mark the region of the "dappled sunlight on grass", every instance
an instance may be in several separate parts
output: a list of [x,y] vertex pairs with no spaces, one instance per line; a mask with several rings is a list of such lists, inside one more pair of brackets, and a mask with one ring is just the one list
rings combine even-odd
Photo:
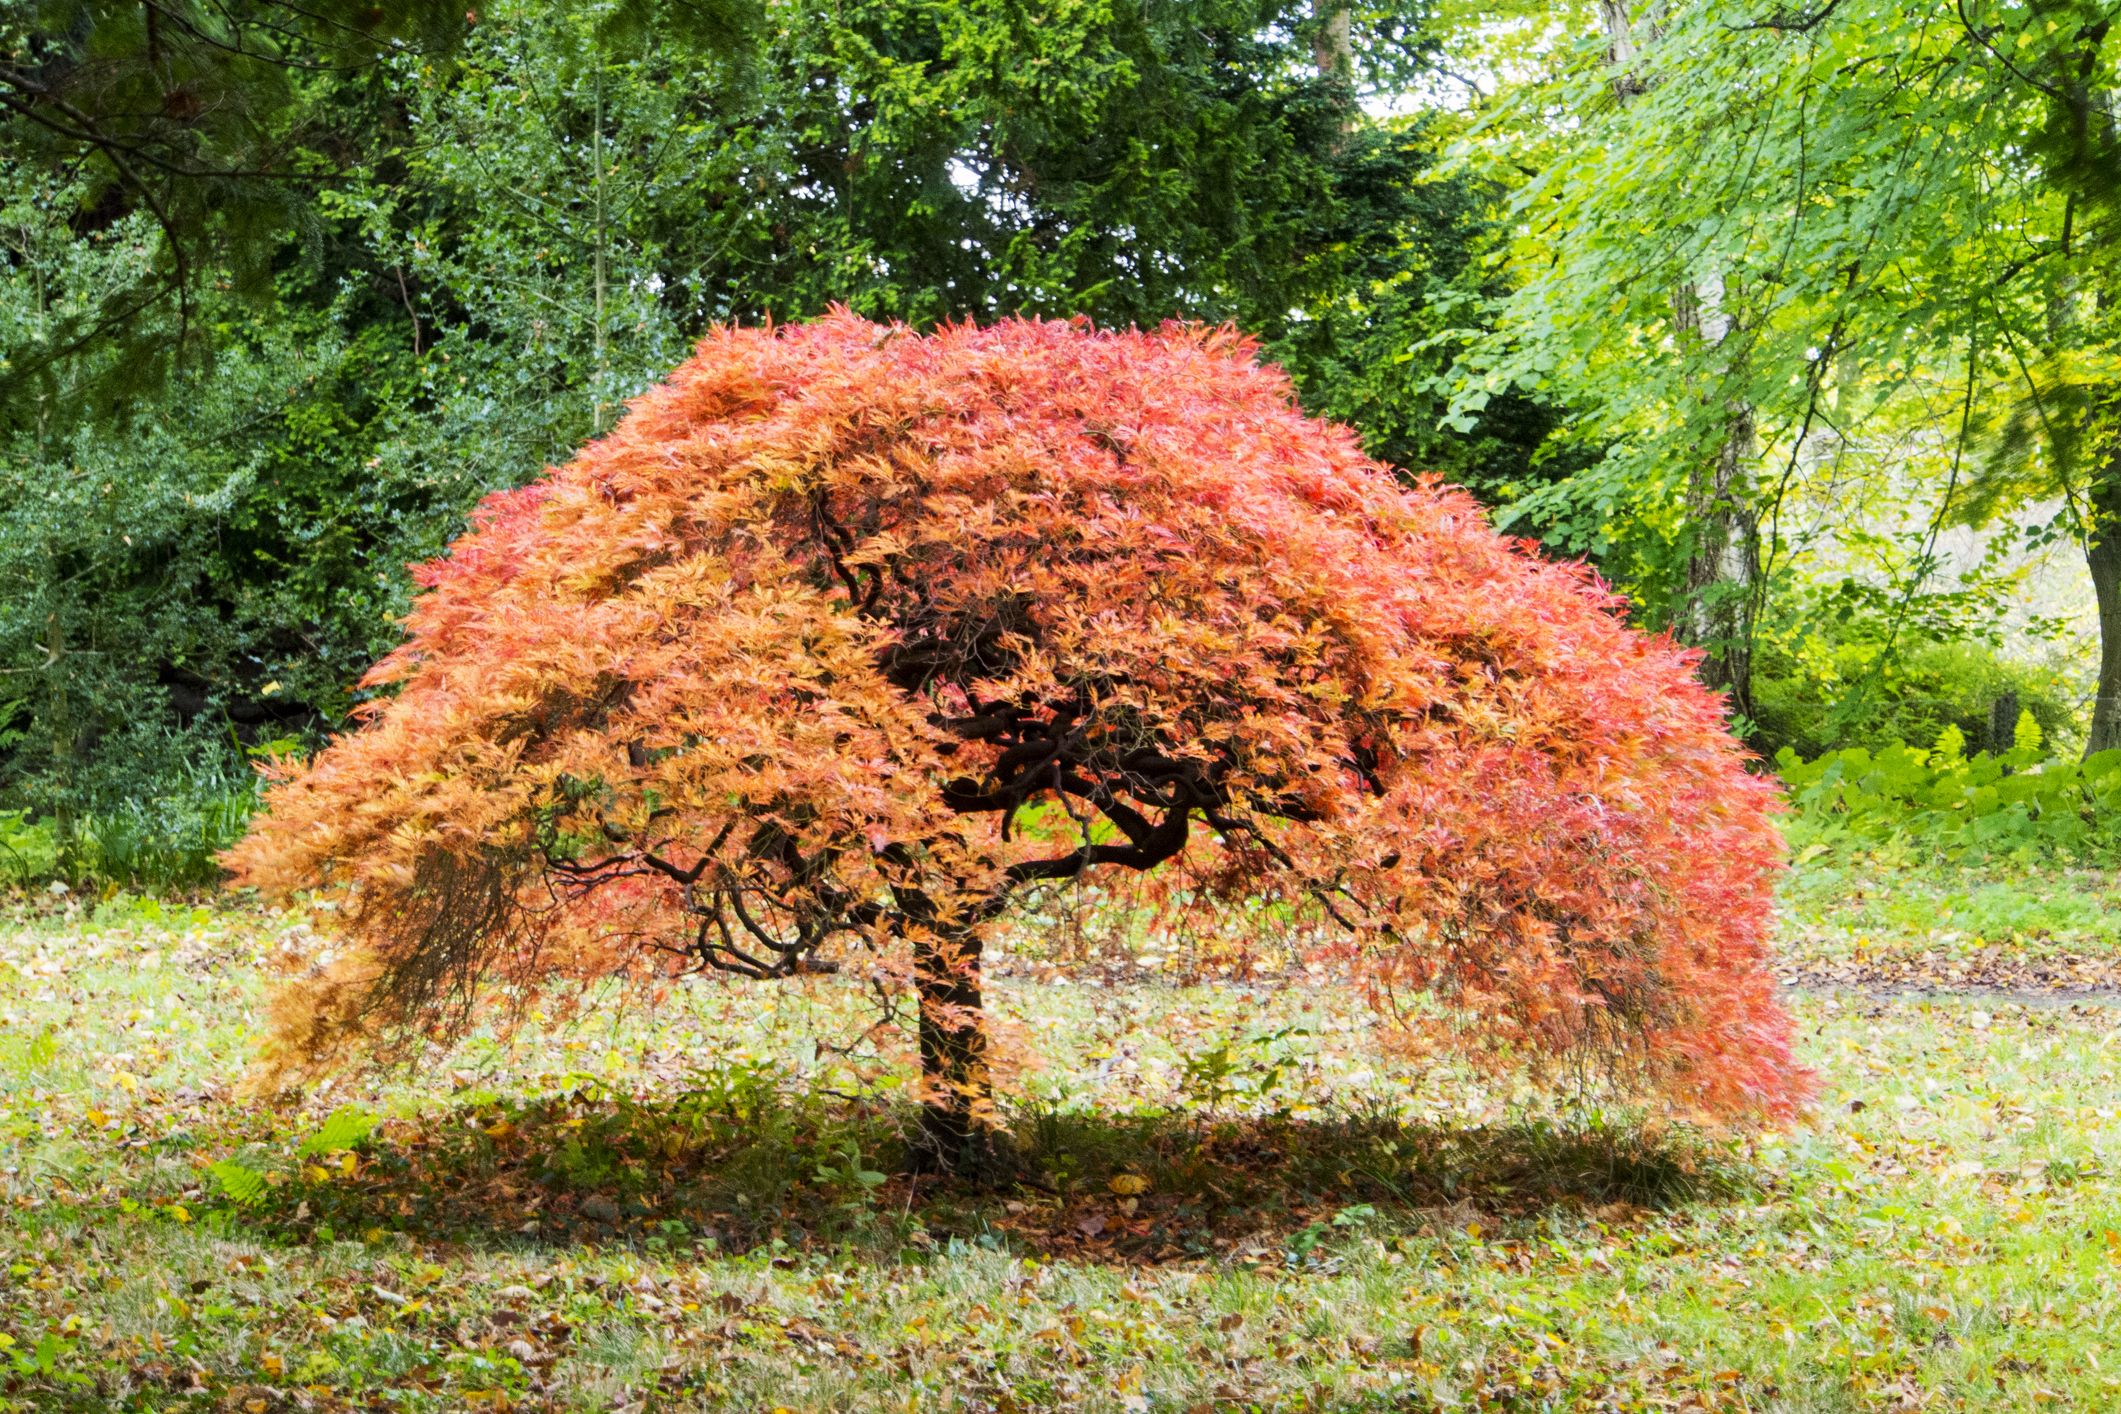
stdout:
[[563,1097],[477,1104],[386,1123],[345,1155],[259,1161],[257,1186],[238,1181],[230,1227],[286,1239],[387,1227],[427,1238],[537,1247],[572,1242],[705,1242],[727,1254],[766,1246],[862,1250],[888,1261],[910,1242],[955,1236],[1019,1253],[1144,1264],[1281,1257],[1351,1230],[1431,1233],[1470,1222],[1535,1217],[1548,1208],[1616,1213],[1741,1192],[1746,1180],[1725,1154],[1684,1136],[1531,1121],[1475,1130],[1339,1117],[1205,1120],[1173,1113],[1111,1117],[1092,1111],[1028,1111],[1014,1116],[1013,1176],[978,1186],[901,1175],[903,1134],[914,1118],[900,1109],[781,1102],[731,1115],[588,1092]]
[[997,985],[996,1010],[1026,1064],[1013,1077],[1014,1180],[982,1188],[900,1174],[910,1109],[900,1040],[869,1038],[845,988],[683,989],[650,1013],[471,1042],[430,1070],[347,1080],[297,1105],[238,1101],[233,1088],[253,1041],[259,966],[280,920],[122,903],[0,930],[0,1368],[0,1409],[392,1407],[881,1409],[1414,1408],[1798,1409],[2103,1407],[2121,1394],[2097,1353],[2121,1336],[2113,1274],[2121,1260],[2121,1010],[2092,1004],[1818,995],[1794,999],[1806,1057],[1826,1082],[1813,1116],[1789,1131],[1744,1139],[1643,1122],[1377,1049],[1359,1004],[1318,988],[1013,979]]

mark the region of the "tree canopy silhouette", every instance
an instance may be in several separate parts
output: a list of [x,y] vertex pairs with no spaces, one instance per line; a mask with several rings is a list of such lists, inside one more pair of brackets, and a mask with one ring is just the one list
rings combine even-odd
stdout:
[[919,334],[839,312],[813,324],[716,332],[609,435],[528,487],[490,497],[447,557],[423,567],[406,643],[371,671],[368,720],[272,787],[265,816],[229,859],[240,880],[280,893],[320,886],[336,905],[327,953],[299,956],[277,1006],[271,1056],[283,1077],[449,1035],[504,1001],[700,969],[763,980],[840,969],[918,994],[929,1153],[948,1164],[982,1142],[989,1109],[980,960],[1012,905],[1038,886],[1093,871],[1146,870],[1186,909],[1263,899],[1324,924],[1313,948],[1346,979],[1444,1016],[1475,1050],[1600,1056],[1695,1110],[1733,1117],[1786,1113],[1805,1092],[1765,956],[1770,884],[1780,861],[1768,783],[1750,775],[1686,649],[1628,628],[1593,577],[1493,533],[1469,496],[1366,460],[1350,431],[1303,417],[1283,376],[1229,331],[1099,332],[1078,323],[1021,321]]

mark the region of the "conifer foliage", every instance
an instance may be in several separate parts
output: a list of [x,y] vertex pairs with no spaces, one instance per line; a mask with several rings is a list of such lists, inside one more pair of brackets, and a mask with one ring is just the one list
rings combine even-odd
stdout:
[[1313,953],[1405,1017],[1441,1015],[1476,1053],[1595,1056],[1699,1113],[1739,1118],[1787,1114],[1805,1092],[1766,958],[1770,885],[1780,862],[1768,784],[1750,774],[1682,648],[1629,629],[1594,579],[1494,533],[1467,495],[1429,480],[1411,486],[1363,456],[1351,432],[1302,416],[1283,377],[1228,331],[1095,332],[1079,323],[1020,321],[920,334],[838,312],[813,324],[716,332],[609,435],[529,487],[489,497],[447,557],[423,567],[407,639],[366,680],[383,687],[365,722],[274,785],[261,823],[229,857],[239,879],[276,894],[321,887],[335,920],[317,955],[297,957],[276,1008],[272,1058],[283,1077],[448,1035],[504,1000],[565,997],[587,982],[711,970],[759,980],[841,970],[916,994],[931,1153],[948,1164],[984,1140],[990,1081],[981,1017],[981,955],[1024,895],[1076,875],[1144,871],[1184,908],[1268,899],[1276,916],[1314,918]]

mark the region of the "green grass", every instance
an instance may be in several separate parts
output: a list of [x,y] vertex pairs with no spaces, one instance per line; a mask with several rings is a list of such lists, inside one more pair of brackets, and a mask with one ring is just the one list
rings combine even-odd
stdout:
[[1825,853],[1803,860],[1782,888],[1784,948],[1796,957],[1841,957],[1860,950],[1884,948],[1952,956],[1984,949],[2008,948],[2031,955],[2121,953],[2121,878],[2111,870],[1996,864],[1970,868],[1940,867],[1906,849],[1845,857]]
[[[1330,991],[1004,982],[997,1003],[1020,1052],[1045,1058],[1018,1078],[1011,1112],[1028,1180],[1006,1193],[911,1185],[894,1174],[905,1109],[898,1055],[848,1040],[846,999],[829,987],[772,991],[699,986],[623,1023],[604,1017],[511,1044],[474,1041],[432,1072],[346,1083],[300,1107],[247,1103],[232,1092],[254,1037],[260,969],[286,919],[124,902],[0,925],[0,1409],[87,1409],[1552,1410],[2094,1409],[2121,1404],[2121,1008],[1798,996],[1803,1051],[1824,1078],[1816,1113],[1789,1132],[1740,1141],[1544,1101],[1531,1089],[1380,1052],[1353,1002]],[[1793,884],[1792,930],[1855,911],[1881,937],[1935,916],[1896,923],[1891,888]]]

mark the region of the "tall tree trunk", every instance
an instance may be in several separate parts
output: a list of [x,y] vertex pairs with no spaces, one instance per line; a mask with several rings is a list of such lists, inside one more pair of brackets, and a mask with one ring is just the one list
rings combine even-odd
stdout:
[[1759,572],[1758,515],[1744,499],[1743,465],[1752,453],[1753,426],[1750,408],[1734,409],[1727,426],[1725,440],[1710,464],[1697,467],[1690,478],[1687,513],[1693,536],[1684,581],[1682,609],[1687,639],[1706,650],[1699,674],[1706,685],[1726,692],[1732,711],[1749,719],[1754,715],[1751,691],[1754,592]]
[[[1758,519],[1747,497],[1746,468],[1755,453],[1754,409],[1742,399],[1730,399],[1723,411],[1723,428],[1712,453],[1693,459],[1686,496],[1687,556],[1676,597],[1666,617],[1679,635],[1706,650],[1700,673],[1705,684],[1727,693],[1732,712],[1750,719],[1754,589],[1758,578]],[[1644,46],[1657,38],[1664,6],[1654,0],[1637,19],[1628,0],[1599,0],[1598,13],[1608,46],[1613,93],[1622,104],[1648,92],[1652,78],[1639,67]],[[1701,284],[1683,282],[1672,290],[1673,324],[1683,349],[1691,334],[1712,348],[1722,348],[1735,327],[1722,277],[1713,275]]]
[[593,377],[595,384],[592,400],[592,437],[603,435],[609,377],[607,314],[607,256],[608,238],[603,134],[604,110],[604,64],[600,39],[595,51],[594,105],[592,143],[593,239]]
[[918,1038],[925,1094],[921,1131],[912,1162],[917,1170],[978,1174],[995,1166],[1001,1141],[994,1120],[981,982],[982,944],[976,930],[953,930],[939,936],[925,936],[916,942],[914,964],[919,1007]]
[[2095,591],[2100,642],[2098,683],[2085,748],[2086,754],[2121,747],[2121,466],[2107,468],[2106,477],[2092,490],[2091,501],[2094,520],[2086,535],[2086,560]]
[[[1608,53],[1613,75],[1612,82],[1616,92],[1622,99],[1644,92],[1643,80],[1633,67],[1639,51],[1637,35],[1628,0],[1599,0],[1600,21],[1608,42]],[[1646,17],[1644,26],[1654,35],[1654,17]]]
[[[1699,673],[1706,685],[1726,692],[1733,712],[1752,717],[1751,680],[1754,590],[1758,576],[1758,518],[1746,495],[1746,468],[1755,453],[1754,414],[1749,402],[1733,398],[1722,407],[1722,433],[1713,457],[1697,458],[1689,473],[1685,510],[1689,538],[1687,559],[1674,619],[1683,636],[1707,652]],[[1735,325],[1725,308],[1726,291],[1719,277],[1699,285],[1685,285],[1674,295],[1675,326],[1720,350]]]
[[[55,601],[49,608],[46,626],[47,671],[49,675],[48,724],[54,784],[53,817],[62,866],[69,864],[76,832],[74,781],[75,754],[77,743],[68,683],[69,651],[63,612]],[[52,577],[54,600],[59,593],[56,569]]]
[[[2076,29],[2050,27],[2055,36],[2070,35],[2044,66],[2047,81],[2037,84],[2050,97],[2048,177],[2065,196],[2060,243],[2063,269],[2047,309],[2050,354],[2059,354],[2084,337],[2077,292],[2088,285],[2099,308],[2110,313],[2113,295],[2111,238],[2093,234],[2110,225],[2117,201],[2111,175],[2121,146],[2112,95],[2095,87],[2093,79],[2103,71],[2099,53],[2112,28],[2104,16]],[[2084,526],[2086,562],[2094,587],[2100,643],[2098,683],[2084,749],[2087,755],[2121,746],[2121,452],[2114,449],[2116,392],[2112,385],[2097,389],[2080,415],[2087,422],[2066,439],[2091,452],[2085,455],[2089,525]],[[2068,463],[2063,444],[2051,448],[2060,462]]]
[[1313,39],[1314,60],[1320,77],[1353,83],[1353,62],[1350,0],[1314,0],[1313,16],[1316,27]]

